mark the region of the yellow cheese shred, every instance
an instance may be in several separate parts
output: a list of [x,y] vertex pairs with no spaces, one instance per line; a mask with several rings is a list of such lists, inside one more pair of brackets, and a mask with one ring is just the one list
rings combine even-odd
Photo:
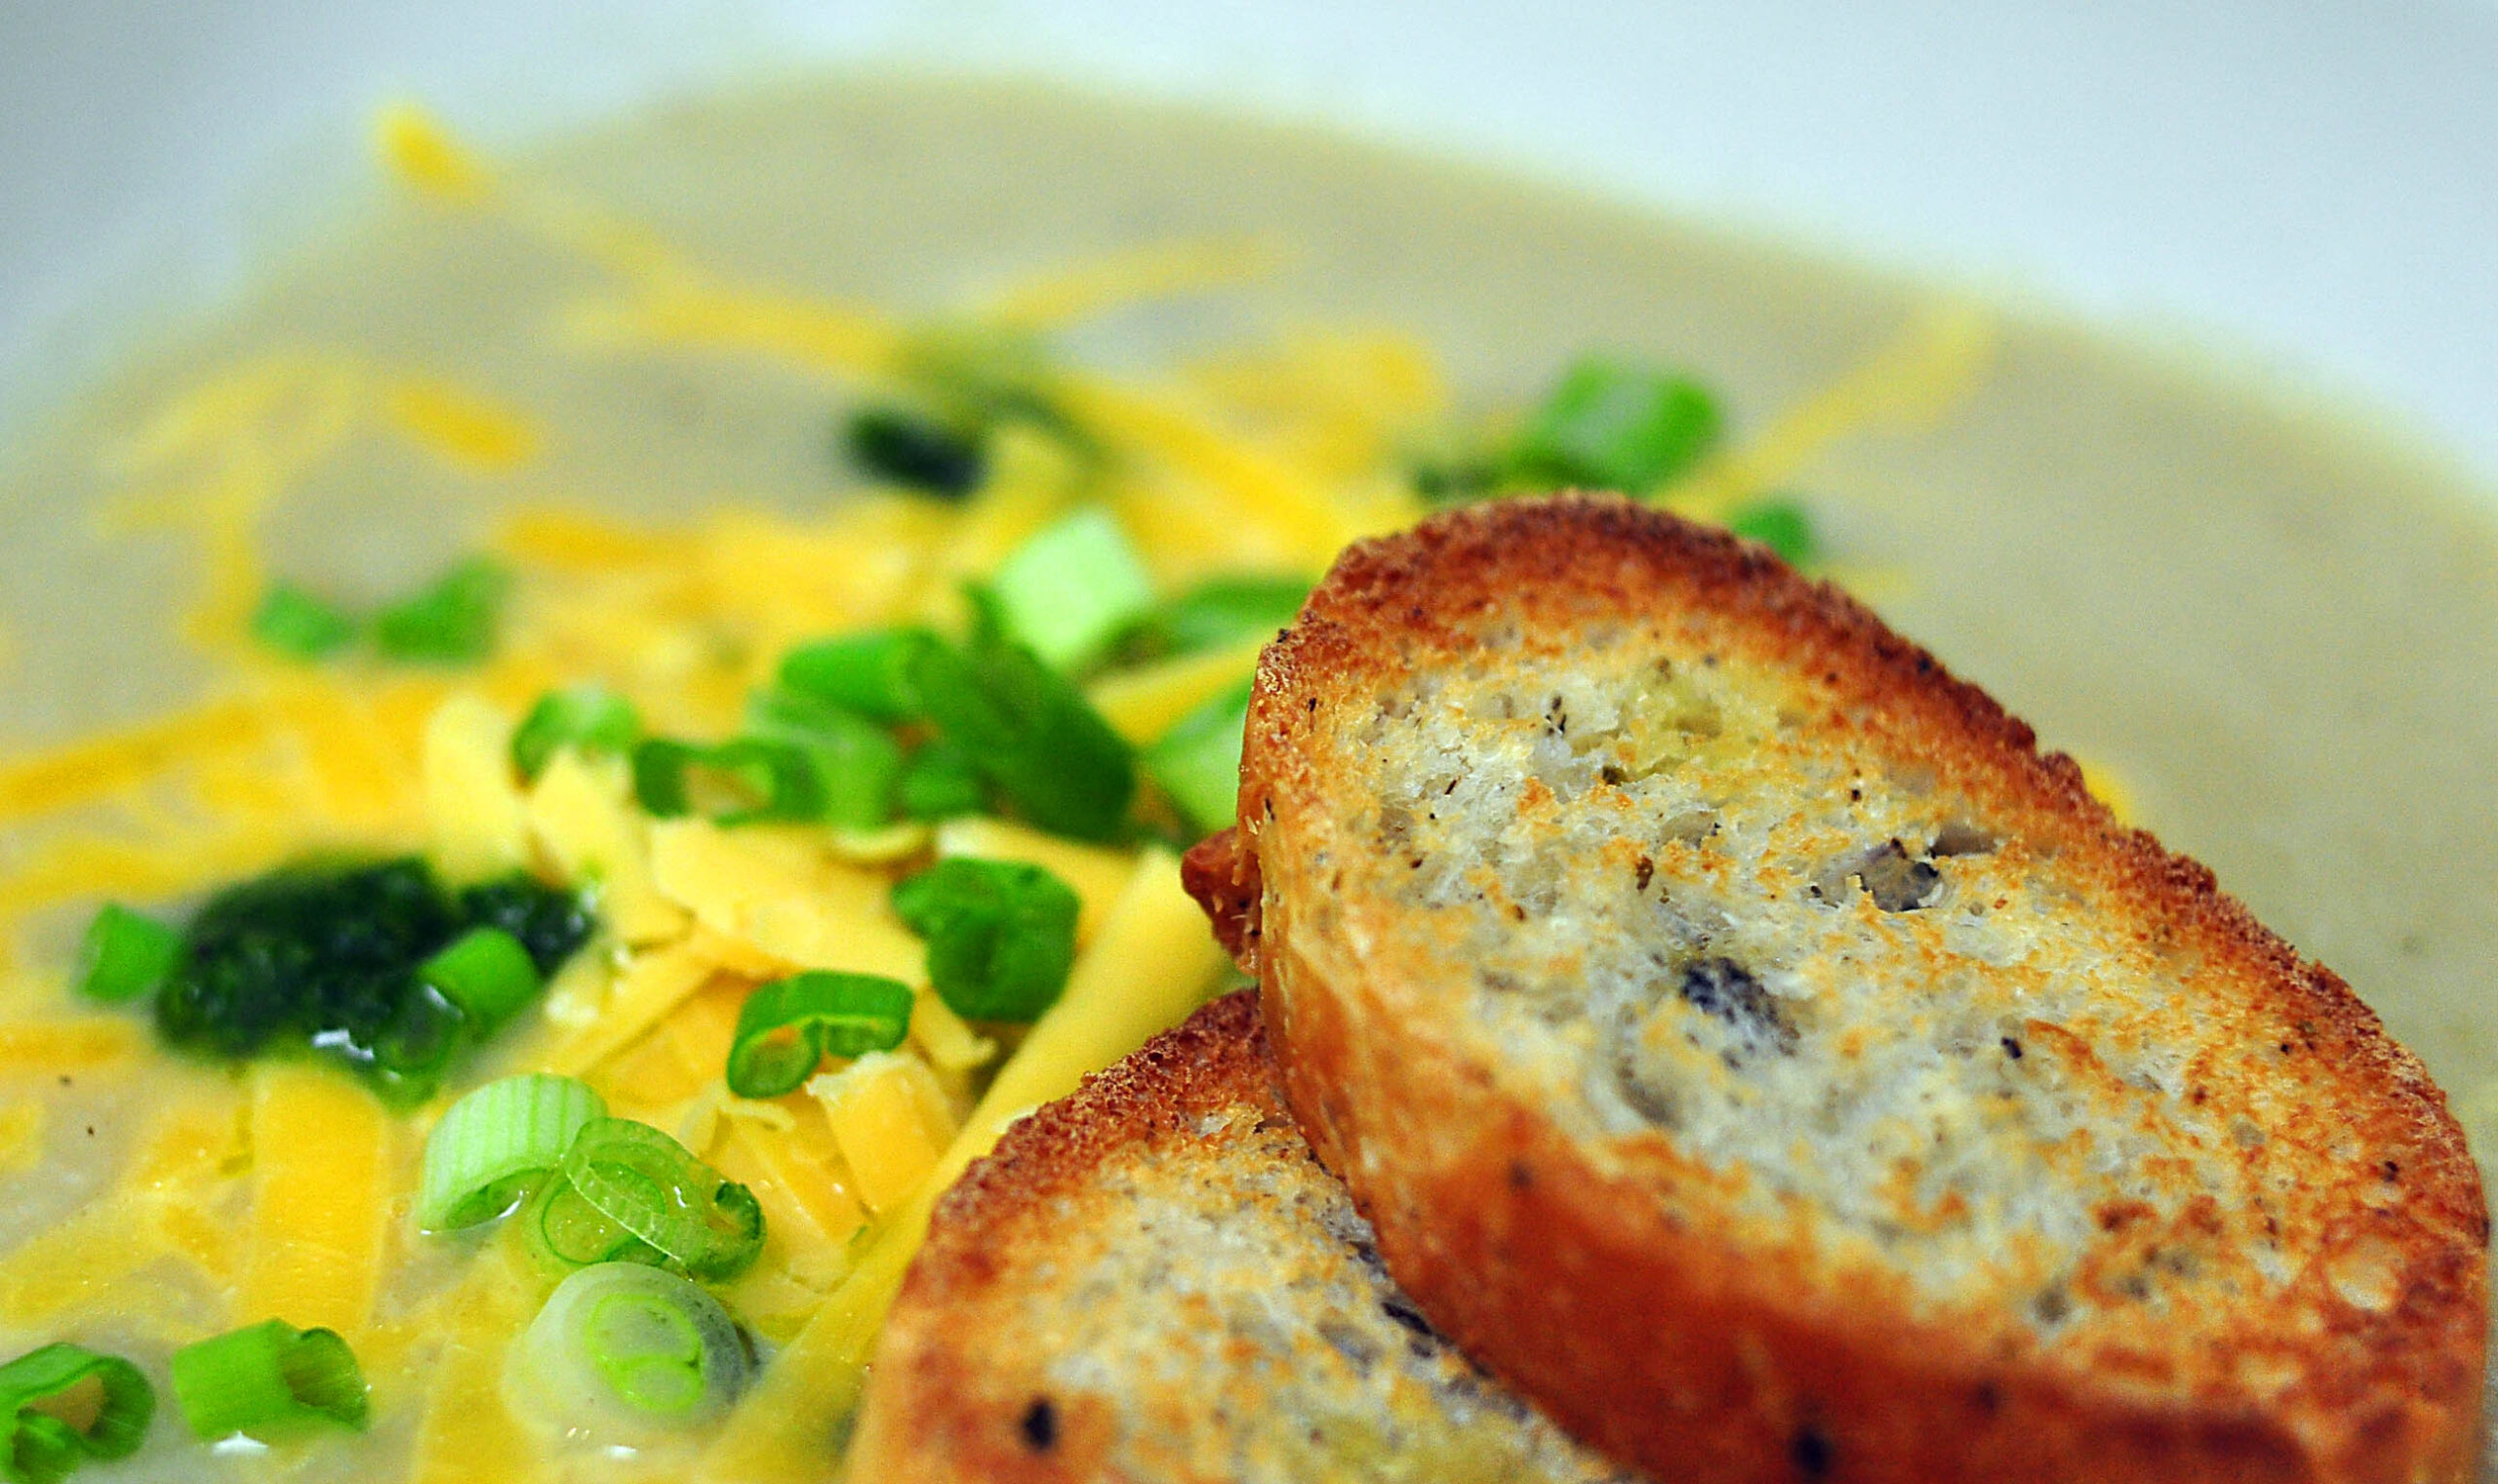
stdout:
[[804,1280],[827,1287],[847,1271],[849,1242],[866,1223],[867,1212],[848,1182],[819,1119],[801,1113],[785,1128],[774,1128],[753,1120],[729,1119],[714,1161],[726,1176],[747,1183],[765,1209],[767,1241],[776,1246],[777,1266]]
[[652,880],[661,894],[684,907],[706,929],[791,968],[836,970],[910,980],[918,975],[925,949],[886,907],[890,882],[884,874],[836,861],[806,833],[749,826],[732,831],[698,818],[660,821],[649,830]]
[[1133,745],[1144,746],[1157,740],[1188,713],[1223,692],[1249,679],[1269,633],[1262,633],[1226,648],[1177,658],[1109,674],[1091,684],[1086,696],[1108,723]]
[[2075,760],[2081,773],[2085,789],[2107,806],[2119,823],[2133,825],[2141,822],[2136,791],[2124,776],[2102,760],[2076,756]]
[[534,1440],[511,1415],[502,1394],[504,1360],[514,1338],[531,1318],[533,1288],[508,1255],[508,1244],[500,1244],[484,1253],[439,1311],[426,1317],[442,1337],[415,1441],[408,1484],[507,1484],[537,1451]]
[[617,977],[609,998],[596,1018],[567,1033],[543,1055],[541,1069],[580,1077],[589,1072],[607,1059],[643,1036],[717,973],[717,960],[698,943],[682,942],[637,954],[630,965]]
[[541,441],[535,428],[522,415],[456,385],[436,381],[405,381],[388,388],[383,399],[388,418],[403,432],[444,460],[482,472],[498,472],[517,466],[533,457]]
[[1994,321],[1974,306],[1955,302],[1936,305],[1912,319],[1895,337],[1838,381],[1779,414],[1759,435],[1711,461],[1666,494],[1665,503],[1677,513],[1704,520],[1722,520],[1745,502],[1793,482],[1827,448],[1844,438],[1883,425],[1914,427],[1928,425],[1970,396],[1991,360],[1997,333]]
[[1177,857],[1148,849],[1093,947],[1084,953],[1060,1000],[1036,1024],[915,1194],[891,1214],[852,1272],[740,1404],[695,1475],[705,1484],[806,1484],[822,1475],[823,1459],[857,1401],[875,1335],[922,1237],[937,1195],[996,1142],[1010,1121],[1072,1090],[1085,1072],[1118,1060],[1199,1004],[1226,963],[1180,882]]
[[101,1304],[119,1304],[125,1281],[161,1251],[147,1231],[143,1210],[123,1199],[109,1197],[88,1206],[0,1258],[0,1319],[15,1328],[31,1329],[52,1324],[65,1314]]
[[570,747],[559,749],[541,773],[526,799],[530,826],[539,847],[566,880],[596,883],[598,911],[607,929],[628,943],[663,943],[683,933],[688,914],[658,893],[651,883],[645,824],[627,803],[628,782],[622,763],[612,759],[589,760]]
[[251,1131],[254,1166],[246,1268],[235,1309],[251,1320],[276,1316],[300,1327],[327,1327],[354,1339],[371,1318],[386,1246],[394,1125],[371,1094],[342,1075],[315,1065],[270,1062],[252,1070]]
[[189,532],[198,540],[203,556],[203,589],[182,622],[191,642],[213,653],[249,658],[242,639],[247,620],[266,588],[266,575],[259,539],[262,518],[287,490],[344,444],[358,422],[363,399],[357,372],[314,355],[275,355],[243,363],[182,396],[120,451],[115,461],[129,472],[166,481],[152,492],[124,502],[125,519]]
[[563,327],[579,344],[597,346],[640,343],[763,352],[811,369],[860,375],[883,374],[894,364],[901,342],[900,334],[863,306],[833,303],[716,284],[693,275],[645,271],[642,291],[624,299],[580,303],[564,318]]
[[505,874],[526,867],[531,858],[528,804],[515,779],[509,757],[512,721],[483,696],[463,692],[442,702],[426,724],[423,742],[423,786],[434,864],[449,881],[463,883]]
[[[930,1102],[943,1103],[927,1065],[914,1057],[870,1052],[834,1072],[811,1078],[805,1091],[819,1103],[844,1163],[853,1175],[857,1196],[871,1212],[882,1214],[911,1194],[936,1164],[954,1130],[931,1117]],[[927,1087],[913,1086],[914,1073]]]
[[125,840],[68,835],[44,842],[12,870],[0,873],[0,913],[14,914],[67,902],[105,897],[140,902],[189,894],[266,869],[288,855],[296,842],[290,832],[272,823],[148,840]]
[[456,141],[427,112],[410,102],[397,102],[381,109],[376,120],[376,145],[384,165],[411,186],[449,204],[481,206],[490,196],[494,180],[486,164]]
[[1360,531],[1328,493],[1323,482],[1307,476],[1251,441],[1219,427],[1204,409],[1173,395],[1145,392],[1094,378],[1068,378],[1062,393],[1080,421],[1188,475],[1228,501],[1227,518],[1214,524],[1238,550],[1249,547],[1236,561],[1255,565],[1263,554],[1279,565],[1319,570]]
[[1060,328],[1142,301],[1244,284],[1270,274],[1285,265],[1290,256],[1284,241],[1269,234],[1160,242],[1111,254],[1017,284],[989,301],[980,320],[1030,329]]
[[531,506],[512,513],[502,521],[495,544],[504,556],[555,572],[607,572],[663,565],[674,559],[690,533],[640,528],[592,511],[559,506]]
[[32,1100],[20,1100],[0,1105],[0,1175],[14,1175],[33,1168],[42,1158],[48,1108],[46,1104]]
[[147,1206],[147,1234],[169,1254],[179,1257],[222,1287],[238,1277],[238,1255],[235,1228],[221,1214],[189,1200],[166,1199]]
[[0,823],[85,806],[138,789],[174,766],[228,750],[259,745],[265,738],[266,711],[250,700],[230,699],[206,703],[128,729],[0,761]]
[[140,1048],[141,1039],[137,1023],[120,1017],[98,1016],[0,1023],[0,1073],[25,1076],[95,1069],[126,1063]]

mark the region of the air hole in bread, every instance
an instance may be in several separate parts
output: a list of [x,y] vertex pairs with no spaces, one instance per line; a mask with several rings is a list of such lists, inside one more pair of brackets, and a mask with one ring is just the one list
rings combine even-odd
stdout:
[[1938,859],[1958,856],[1984,855],[1993,853],[2000,843],[1996,835],[1973,823],[1956,820],[1945,823],[1935,834],[1927,850],[1927,856]]
[[1330,1316],[1320,1320],[1316,1327],[1319,1336],[1358,1373],[1366,1375],[1381,1353],[1378,1344],[1362,1330],[1341,1318]]
[[1942,871],[1930,860],[1912,856],[1900,839],[1892,838],[1869,851],[1827,867],[1812,880],[1807,892],[1816,901],[1842,905],[1852,901],[1861,887],[1880,911],[1906,913],[1938,903],[1946,885]]
[[1899,839],[1893,838],[1884,843],[1857,867],[1857,875],[1878,908],[1888,912],[1914,911],[1932,902],[1942,886],[1942,873],[1930,861],[1912,857]]

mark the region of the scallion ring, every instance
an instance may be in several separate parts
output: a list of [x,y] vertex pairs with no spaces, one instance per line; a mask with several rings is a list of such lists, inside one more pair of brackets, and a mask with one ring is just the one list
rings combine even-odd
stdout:
[[802,645],[784,657],[777,675],[781,686],[882,722],[918,720],[922,707],[909,676],[917,656],[943,643],[932,631],[921,627],[854,632]]
[[966,1019],[1029,1022],[1058,999],[1071,969],[1080,901],[1072,889],[1043,867],[1024,862],[951,857],[895,885],[890,898],[898,916],[927,940],[927,965],[932,985],[948,1007]]
[[497,927],[476,927],[425,960],[417,970],[418,981],[457,1007],[479,1035],[490,1034],[538,994],[544,983],[527,949],[512,934]]
[[542,1072],[509,1076],[477,1088],[450,1106],[428,1136],[422,1166],[417,1212],[419,1224],[426,1230],[453,1230],[489,1221],[511,1210],[532,1182],[558,1168],[581,1128],[606,1114],[605,1103],[592,1088],[575,1079]]
[[823,821],[841,828],[876,828],[894,817],[898,782],[904,767],[903,749],[883,725],[805,692],[775,687],[749,697],[746,724],[749,737],[795,746],[807,754],[815,774]]
[[1152,584],[1133,541],[1107,505],[1091,504],[1075,510],[1037,531],[1004,558],[989,580],[1006,630],[1056,670],[1074,670],[1098,655],[1110,638],[1152,605]]
[[558,748],[569,744],[585,753],[623,753],[631,747],[640,736],[640,719],[631,702],[605,687],[589,684],[548,691],[540,698],[512,735],[510,749],[513,766],[523,779],[535,779]]
[[985,623],[962,651],[939,643],[910,655],[907,681],[942,742],[972,762],[988,787],[1031,822],[1048,831],[1090,840],[1114,839],[1127,816],[1135,785],[1135,764],[1128,745],[1068,678],[1050,669],[1027,648],[1005,639]]
[[257,1434],[317,1421],[361,1429],[368,1413],[368,1388],[352,1351],[336,1333],[326,1329],[298,1330],[280,1319],[272,1319],[182,1347],[168,1362],[176,1400],[194,1434],[206,1441],[240,1432]]
[[423,662],[467,663],[483,660],[492,652],[502,606],[510,585],[510,575],[497,564],[478,557],[458,564],[425,586],[378,612],[371,622],[371,635],[376,650],[386,658]]
[[[633,749],[631,763],[636,799],[647,813],[663,819],[704,811],[724,826],[770,821],[814,821],[824,814],[824,793],[815,759],[801,746],[783,741],[746,737],[708,746],[664,738],[646,739]],[[732,797],[718,808],[703,808],[699,794],[707,781],[715,792]]]
[[749,1265],[761,1248],[764,1216],[747,1187],[726,1180],[661,1130],[630,1120],[605,1117],[586,1124],[576,1137],[561,1169],[573,1190],[611,1221],[654,1248],[688,1274],[705,1279],[727,1279]]
[[88,997],[109,1003],[129,1002],[154,993],[180,962],[183,941],[179,930],[115,903],[106,903],[92,921],[81,943],[79,988]]
[[590,1203],[558,1171],[537,1196],[523,1218],[526,1237],[532,1249],[559,1272],[600,1263],[627,1263],[658,1266],[670,1260]]
[[694,1283],[652,1267],[604,1263],[572,1274],[559,1285],[532,1323],[506,1375],[516,1415],[542,1419],[600,1443],[630,1445],[702,1425],[723,1413],[743,1388],[752,1368],[751,1351],[725,1309]]
[[129,1361],[61,1342],[31,1350],[0,1368],[0,1476],[15,1484],[56,1484],[86,1461],[124,1458],[141,1445],[156,1406],[155,1391],[143,1375]]
[[811,970],[754,989],[744,1004],[726,1065],[726,1082],[731,1092],[745,1098],[775,1098],[800,1086],[826,1056],[850,1059],[870,1051],[891,1050],[904,1040],[914,996],[910,987],[890,978]]

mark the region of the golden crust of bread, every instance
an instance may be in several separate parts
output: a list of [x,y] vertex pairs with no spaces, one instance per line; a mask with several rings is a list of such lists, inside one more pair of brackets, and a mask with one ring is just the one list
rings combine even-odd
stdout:
[[1250,991],[1220,999],[1067,1098],[1023,1120],[943,1199],[879,1342],[849,1469],[854,1480],[1068,1484],[1077,1480],[1197,1481],[1407,1478],[1461,1484],[1637,1484],[1634,1478],[1496,1387],[1428,1329],[1388,1281],[1343,1188],[1317,1165],[1283,1105]]
[[[1805,582],[1760,549],[1606,496],[1476,506],[1349,551],[1261,662],[1245,743],[1238,833],[1199,847],[1188,879],[1261,989],[1289,1102],[1323,1160],[1350,1183],[1396,1278],[1464,1347],[1583,1435],[1655,1473],[1695,1480],[2463,1480],[2474,1465],[2483,1352],[2487,1219],[2477,1173],[2439,1092],[2339,980],[2268,934],[2196,864],[2115,823],[2063,755],[2038,753],[2031,730],[1832,587]],[[1394,741],[1487,675],[1524,694],[1621,648],[1672,650],[1678,673],[1775,691],[1759,735],[1784,757],[1839,759],[1793,801],[1796,818],[1944,810],[1914,891],[1875,905],[1878,854],[1809,882],[1767,857],[1741,883],[1793,921],[1835,922],[1926,975],[1904,990],[1868,969],[1865,989],[1753,932],[1760,978],[1700,975],[1633,1048],[1738,1101],[1709,1135],[1753,1146],[1783,1113],[1748,1081],[1823,1056],[1843,1070],[1859,1045],[1819,1046],[1810,1017],[1836,1007],[1919,1024],[1956,1013],[1931,986],[1970,983],[2014,1004],[1992,1062],[1959,1046],[1950,1075],[2003,1092],[1991,1147],[2059,1109],[2077,1121],[2064,1144],[2132,1153],[2094,1165],[2047,1147],[2038,1167],[2074,1170],[2081,1236],[2025,1227],[2036,1191],[1918,1168],[1849,1170],[1843,1141],[1786,1171],[1714,1159],[1691,1145],[1688,1105],[1609,1126],[1541,1052],[1533,1016],[1489,1023],[1534,967],[1471,968],[1494,907],[1529,931],[1531,893],[1494,871],[1426,862],[1429,827],[1376,803],[1401,760]],[[1530,778],[1471,839],[1511,842],[1502,870],[1552,867],[1566,917],[1581,862],[1544,862],[1534,841],[1601,803],[1632,822],[1596,831],[1606,850],[1639,823],[1611,768],[1574,803]],[[1980,892],[2106,951],[2085,963],[2052,958],[2006,990],[1954,955],[1970,943],[2016,957],[2028,943],[1992,943]],[[1636,856],[1640,908],[1733,891],[1705,825]],[[1897,1173],[1930,1202],[1871,1223],[1828,1209]],[[1747,796],[1760,839],[1819,838]],[[1566,1033],[1574,956],[1537,1006]],[[2073,996],[2055,1017],[2020,1019],[2034,986]],[[1960,860],[1944,844],[1967,818],[1985,857]],[[1938,1278],[1917,1253],[1958,1263]]]

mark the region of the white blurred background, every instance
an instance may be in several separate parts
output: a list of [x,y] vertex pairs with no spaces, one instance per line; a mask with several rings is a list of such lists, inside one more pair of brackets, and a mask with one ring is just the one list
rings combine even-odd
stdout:
[[1667,206],[2174,337],[2331,393],[2357,393],[2473,464],[2498,490],[2498,4],[2483,0],[2096,0],[2091,3],[1728,0],[1607,4],[1116,0],[590,3],[88,0],[69,6],[13,0],[0,11],[0,417],[39,404],[158,315],[211,296],[249,261],[365,187],[361,121],[379,99],[415,95],[500,142],[654,96],[840,61],[1038,72],[1348,126],[1593,183]]

